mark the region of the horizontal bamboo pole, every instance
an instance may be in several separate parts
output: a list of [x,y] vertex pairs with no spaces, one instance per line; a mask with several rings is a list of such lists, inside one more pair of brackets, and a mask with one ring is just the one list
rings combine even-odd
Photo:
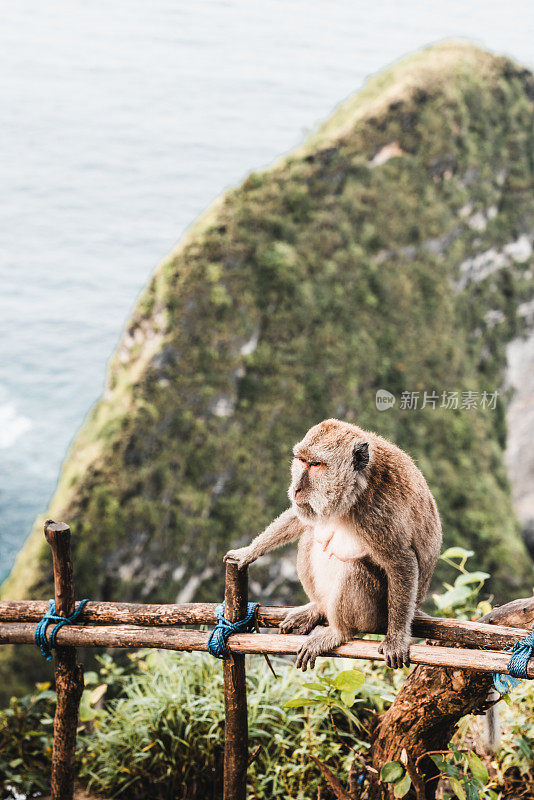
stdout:
[[[194,624],[213,623],[215,619],[215,611],[216,603],[154,604],[146,604],[90,601],[85,607],[80,617],[80,622],[90,622],[102,624],[137,624],[147,626],[155,625]],[[0,622],[38,622],[47,610],[49,602],[45,601],[23,600],[25,601],[0,601]],[[262,625],[267,626],[267,621]]]
[[[110,626],[84,627],[72,625],[61,628],[57,637],[58,644],[79,647],[149,648],[188,651],[207,651],[208,632],[165,627],[156,629],[130,626]],[[486,650],[473,650],[423,645],[410,645],[410,658],[413,663],[487,672],[507,673],[510,654]],[[295,655],[300,647],[306,640],[306,636],[287,634],[235,634],[229,638],[228,649],[234,653],[280,655]],[[380,641],[354,639],[333,650],[330,655],[357,659],[385,660],[378,650]],[[34,625],[27,623],[0,623],[0,644],[17,643],[34,643]],[[534,677],[534,658],[527,667],[528,677]]]
[[[79,622],[106,624],[120,624],[164,627],[169,625],[214,624],[216,603],[158,604],[141,604],[92,601],[85,606]],[[484,647],[491,646],[494,650],[511,646],[517,639],[527,635],[529,630],[453,619],[434,618],[416,615],[412,629],[414,636],[420,638],[432,638],[467,646]],[[0,622],[38,622],[47,611],[49,604],[45,601],[0,601]],[[261,627],[276,627],[294,607],[260,606],[258,610],[258,622]]]

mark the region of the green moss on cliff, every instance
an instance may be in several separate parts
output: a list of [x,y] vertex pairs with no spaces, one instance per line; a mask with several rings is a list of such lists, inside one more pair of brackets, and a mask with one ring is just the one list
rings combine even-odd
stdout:
[[[467,260],[494,248],[498,251],[533,227],[532,173],[534,77],[508,60],[464,44],[444,43],[407,59],[371,81],[360,94],[343,104],[305,145],[221,197],[160,266],[140,300],[110,366],[105,395],[90,414],[69,455],[48,514],[72,524],[78,594],[109,599],[175,600],[179,595],[212,600],[222,592],[221,557],[229,545],[247,541],[285,506],[290,447],[312,423],[329,416],[345,418],[389,437],[415,457],[436,496],[443,520],[446,543],[473,547],[479,566],[494,574],[493,588],[499,598],[516,595],[532,583],[532,568],[519,536],[502,459],[506,432],[502,399],[495,410],[432,409],[376,411],[375,392],[383,387],[400,397],[402,391],[494,391],[502,387],[505,342],[520,329],[516,307],[534,294],[532,272],[512,257],[486,277],[468,278]],[[39,520],[3,589],[4,597],[44,596],[50,592],[50,563]],[[294,590],[275,560],[254,566],[253,577],[280,599]]]

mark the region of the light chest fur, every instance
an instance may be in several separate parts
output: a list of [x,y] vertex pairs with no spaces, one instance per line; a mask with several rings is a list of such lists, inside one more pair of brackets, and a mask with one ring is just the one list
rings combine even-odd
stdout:
[[365,544],[359,540],[353,529],[341,520],[335,518],[319,519],[311,528],[313,539],[310,555],[315,590],[319,599],[324,599],[328,597],[333,587],[338,585],[340,564],[345,565],[349,568],[352,561],[365,557],[368,553]]

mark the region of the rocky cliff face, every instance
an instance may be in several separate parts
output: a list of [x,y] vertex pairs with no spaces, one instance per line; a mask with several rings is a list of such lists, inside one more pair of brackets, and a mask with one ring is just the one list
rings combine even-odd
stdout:
[[[534,79],[530,73],[511,62],[463,44],[445,43],[413,56],[369,82],[360,94],[343,104],[305,145],[220,198],[157,270],[141,298],[110,365],[105,394],[90,414],[66,460],[48,515],[72,524],[78,594],[94,598],[181,601],[222,597],[221,558],[228,546],[246,542],[285,506],[291,445],[317,420],[334,415],[376,430],[408,450],[420,465],[439,503],[447,543],[475,549],[477,566],[494,574],[493,588],[499,598],[516,595],[532,584],[533,572],[520,536],[504,461],[507,406],[511,433],[506,456],[522,519],[534,517],[529,483],[534,465],[526,437],[533,423],[533,389],[526,364],[532,360],[532,337],[524,339],[533,302],[532,247],[534,208],[532,195]],[[49,596],[51,571],[40,518],[2,591],[6,598]],[[250,593],[257,597],[294,598],[296,587],[292,556],[277,554],[252,568]],[[374,397],[382,388],[397,397],[394,407],[378,411]],[[444,393],[455,393],[467,406],[454,409]],[[508,383],[520,388],[509,405],[503,391]]]
[[531,557],[534,558],[534,451],[532,445],[534,441],[534,321],[533,317],[534,303],[530,301],[523,304],[519,309],[520,316],[524,317],[527,328],[525,333],[509,342],[507,349],[507,385],[512,394],[507,411],[507,424],[508,430],[506,454],[506,461],[512,486],[515,510],[523,526],[523,535]]

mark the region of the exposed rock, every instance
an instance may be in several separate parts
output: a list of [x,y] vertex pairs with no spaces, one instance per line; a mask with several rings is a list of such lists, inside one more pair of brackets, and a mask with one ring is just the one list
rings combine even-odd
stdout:
[[394,141],[386,145],[379,150],[368,164],[372,167],[380,166],[384,164],[392,158],[404,155],[404,151],[400,147],[398,142]]
[[235,401],[233,398],[223,397],[219,397],[214,401],[210,407],[210,412],[219,417],[226,417],[232,414],[235,407]]
[[529,237],[525,235],[521,235],[517,240],[506,245],[503,249],[505,255],[510,256],[516,263],[523,263],[529,260],[532,254],[532,245],[531,240],[533,237]]
[[471,283],[479,283],[498,271],[510,266],[513,262],[520,263],[526,263],[532,254],[532,247],[531,240],[534,236],[528,236],[523,234],[517,240],[506,243],[502,248],[493,247],[471,258],[467,259],[461,263],[459,269],[461,277],[456,284],[456,289],[461,290]]
[[534,348],[534,329],[526,336],[511,340],[506,349],[508,365],[507,384],[514,392],[507,411],[508,435],[506,453],[506,462],[511,481],[516,512],[528,535],[529,549],[534,553],[533,532],[534,528]]
[[251,355],[256,349],[258,345],[259,337],[259,329],[253,333],[250,339],[246,342],[240,347],[240,351],[241,355],[246,356]]

